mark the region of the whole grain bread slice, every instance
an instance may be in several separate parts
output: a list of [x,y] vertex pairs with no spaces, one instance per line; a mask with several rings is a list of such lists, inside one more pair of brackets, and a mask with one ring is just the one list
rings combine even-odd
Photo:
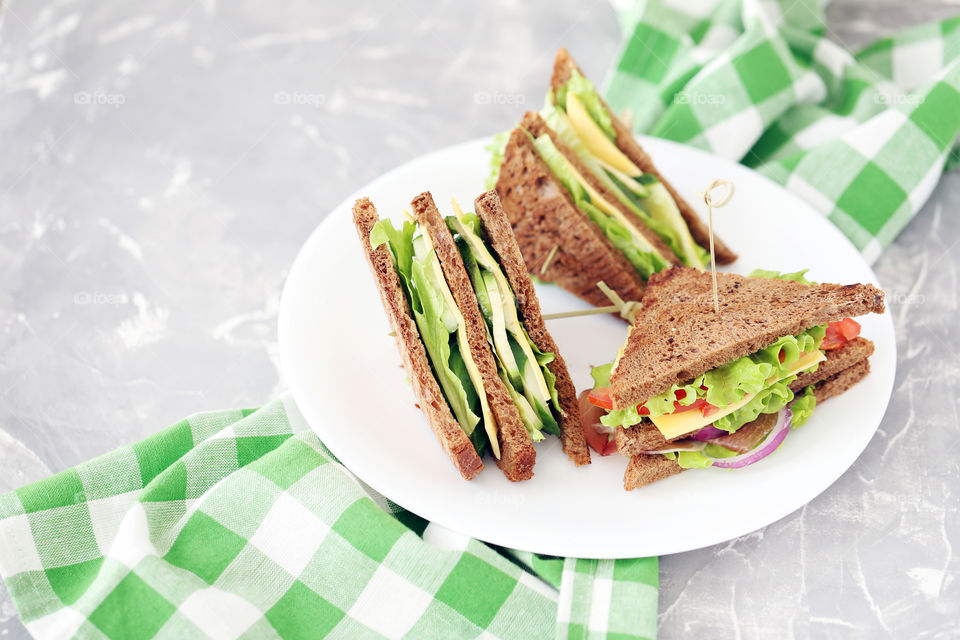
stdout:
[[370,242],[370,233],[379,218],[374,205],[366,198],[361,198],[353,205],[353,220],[369,266],[379,291],[381,300],[396,338],[397,347],[418,403],[441,446],[464,479],[471,480],[485,467],[470,440],[452,414],[446,399],[436,379],[397,273],[393,258],[386,244],[374,250]]
[[631,456],[644,454],[647,452],[670,448],[671,442],[665,439],[662,434],[650,420],[644,420],[640,423],[626,428],[617,428],[615,434],[618,452],[624,455]]
[[530,338],[540,351],[554,353],[554,360],[546,365],[556,377],[556,387],[562,415],[559,422],[563,450],[578,467],[590,463],[590,455],[584,435],[575,388],[562,356],[544,323],[534,285],[528,273],[520,250],[496,192],[492,190],[479,195],[475,201],[475,210],[483,224],[489,247],[502,268],[514,293],[522,321]]
[[685,470],[675,460],[671,460],[661,455],[637,455],[630,457],[624,476],[624,489],[629,491],[643,487],[652,483],[680,473]]
[[[704,249],[709,250],[709,228],[700,218],[695,211],[679,194],[657,169],[650,157],[639,144],[629,129],[616,115],[601,97],[601,103],[610,116],[616,137],[615,144],[642,172],[656,176],[673,198],[695,241]],[[585,76],[565,49],[561,48],[556,55],[551,84],[554,93],[562,85],[566,83],[574,70]],[[718,264],[729,264],[737,259],[737,254],[715,235],[715,256]]]
[[678,383],[686,382],[707,371],[768,346],[783,336],[798,334],[814,326],[870,312],[883,313],[883,292],[869,284],[831,284],[809,285],[775,279],[745,277],[734,274],[718,274],[720,314],[714,312],[711,274],[684,267],[674,266],[652,276],[623,351],[610,376],[613,409],[634,406]]
[[875,351],[873,342],[861,337],[857,337],[838,349],[825,351],[827,360],[820,363],[816,371],[804,372],[798,375],[795,381],[790,384],[790,389],[796,392],[807,386],[824,380],[868,358]]
[[869,359],[864,359],[845,369],[817,383],[812,387],[818,404],[843,393],[862,380],[870,373]]
[[596,285],[601,279],[625,300],[641,300],[644,288],[644,281],[623,254],[614,247],[587,215],[576,207],[569,193],[541,159],[526,131],[519,127],[512,131],[505,149],[496,188],[528,270],[542,280],[554,282],[591,304],[602,307],[610,303]]
[[680,260],[676,255],[657,233],[647,226],[612,193],[580,159],[577,155],[542,118],[537,112],[527,112],[521,122],[521,127],[525,128],[535,139],[545,134],[550,138],[554,145],[590,187],[628,219],[635,222],[635,228],[653,247],[658,255],[668,263],[679,264]]
[[414,198],[411,204],[417,221],[432,241],[444,275],[452,295],[465,321],[467,337],[471,352],[482,377],[484,388],[490,408],[497,422],[497,433],[501,454],[498,465],[509,480],[514,481],[526,480],[532,477],[536,456],[534,445],[523,424],[517,409],[497,371],[495,360],[487,339],[486,328],[470,279],[454,240],[430,193],[424,192]]

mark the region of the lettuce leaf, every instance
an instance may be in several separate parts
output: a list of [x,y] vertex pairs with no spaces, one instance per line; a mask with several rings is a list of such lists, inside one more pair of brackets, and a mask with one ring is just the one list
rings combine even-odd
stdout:
[[538,153],[561,183],[570,193],[576,206],[587,214],[594,223],[598,225],[612,244],[623,253],[645,281],[654,273],[669,266],[664,259],[652,252],[641,249],[638,245],[638,240],[630,230],[618,220],[606,214],[591,203],[590,197],[576,175],[571,169],[567,160],[556,147],[548,135],[543,135],[532,141]]
[[504,157],[505,148],[508,142],[511,131],[506,131],[498,133],[494,136],[490,144],[484,148],[491,153],[490,163],[491,171],[485,182],[485,188],[489,190],[494,188],[498,179],[500,170]]
[[[675,459],[680,466],[685,469],[702,468],[708,468],[713,464],[713,460],[702,453],[698,451],[680,451],[673,454],[663,454],[671,459]],[[676,457],[669,457],[673,455]]]
[[[372,248],[376,249],[386,242],[393,257],[396,269],[402,281],[403,287],[408,296],[408,300],[414,307],[416,293],[410,286],[411,265],[413,258],[413,237],[416,231],[416,223],[409,221],[405,221],[399,230],[394,227],[392,221],[388,219],[380,219],[373,227],[370,234],[370,243]],[[415,305],[419,307],[418,300]]]
[[398,231],[389,219],[382,219],[371,229],[370,244],[375,248],[387,243],[406,295],[410,303],[414,319],[430,360],[431,367],[444,393],[445,398],[458,422],[473,444],[478,454],[482,456],[488,442],[485,430],[476,428],[480,422],[480,401],[465,364],[455,336],[458,325],[450,310],[446,308],[442,293],[427,267],[428,262],[437,259],[432,251],[420,259],[415,257],[414,242],[415,224],[408,221]]
[[613,127],[612,120],[609,114],[602,104],[602,100],[591,82],[574,69],[567,83],[558,88],[556,95],[557,104],[565,110],[568,93],[574,93],[587,111],[591,118],[611,140],[616,140],[616,133]]
[[[774,388],[766,382],[772,378],[782,379],[787,375],[791,365],[799,359],[801,353],[807,353],[818,349],[825,333],[825,324],[812,328],[797,336],[785,336],[766,348],[747,356],[738,359],[703,374],[688,384],[674,384],[666,391],[647,400],[644,404],[652,417],[675,412],[675,401],[685,407],[700,397],[713,405],[721,408],[740,401],[746,396]],[[638,412],[638,406],[609,412],[600,418],[602,425],[628,427],[640,422],[643,417]],[[752,404],[748,403],[745,407],[719,420],[731,425],[739,422],[733,430],[753,419],[740,421],[743,416],[750,415],[745,410]],[[605,386],[609,386],[609,368],[604,372],[607,377]],[[730,429],[717,423],[718,428]],[[806,371],[816,371],[815,366]],[[775,409],[782,408],[788,400]],[[784,362],[779,361],[782,352]],[[685,396],[678,401],[677,395]],[[596,383],[599,376],[593,375]],[[754,398],[751,402],[761,402]]]
[[805,275],[809,269],[806,269],[791,273],[783,273],[771,270],[755,269],[749,275],[749,277],[758,277],[798,282],[805,285],[814,285],[818,283],[808,280]]
[[[709,262],[709,254],[693,242],[686,224],[682,220],[668,219],[669,215],[658,217],[650,214],[652,210],[659,213],[665,210],[667,204],[675,205],[655,176],[645,173],[635,179],[625,175],[618,176],[602,166],[582,141],[564,111],[556,106],[554,96],[549,92],[540,115],[598,180],[610,192],[630,211],[657,234],[686,265],[701,268]],[[658,188],[662,191],[654,197],[650,190]],[[668,202],[664,202],[664,193]]]
[[717,444],[707,444],[702,451],[707,456],[713,458],[727,458],[739,455],[737,452]]
[[610,387],[610,376],[613,366],[613,362],[602,365],[595,366],[591,368],[591,376],[594,381],[594,388]]
[[732,433],[744,425],[754,420],[762,413],[776,413],[788,404],[795,396],[787,385],[795,378],[791,377],[778,382],[756,394],[746,405],[735,411],[714,421],[713,426]]
[[796,428],[806,423],[811,416],[816,406],[816,397],[814,393],[813,385],[807,386],[803,394],[795,399],[790,405],[792,416],[791,428]]
[[558,421],[561,412],[555,375],[548,366],[555,358],[555,354],[541,351],[531,339],[519,316],[514,293],[500,265],[491,252],[482,233],[482,225],[476,214],[468,213],[459,218],[449,216],[445,222],[452,233],[469,276],[486,324],[488,341],[495,358],[499,375],[507,387],[528,432],[534,441],[543,440],[541,430],[560,436]]
[[702,384],[707,387],[705,397],[708,403],[721,408],[742,400],[745,395],[756,393],[767,387],[767,381],[774,372],[773,366],[765,362],[756,362],[753,358],[748,356],[733,361],[716,369],[706,372],[703,376]]

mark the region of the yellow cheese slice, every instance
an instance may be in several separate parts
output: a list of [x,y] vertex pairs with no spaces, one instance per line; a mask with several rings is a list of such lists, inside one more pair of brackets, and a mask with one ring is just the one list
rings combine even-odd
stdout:
[[643,251],[653,253],[669,262],[670,260],[654,247],[647,238],[640,233],[635,222],[626,216],[623,212],[601,196],[599,192],[590,185],[572,163],[566,162],[567,168],[586,191],[590,198],[591,203],[604,213],[614,218],[630,230],[632,239],[637,248]]
[[818,349],[815,351],[802,356],[798,360],[792,364],[788,373],[782,379],[794,375],[811,367],[827,359],[824,353]]
[[[692,410],[649,418],[667,440],[678,437],[707,426],[722,417],[730,414],[746,405],[756,394],[747,394],[741,400],[705,417],[697,410]],[[784,379],[813,366],[826,359],[825,355],[821,351],[817,350],[801,357],[791,366],[789,372],[781,378],[773,377],[766,382],[771,385],[780,379]]]
[[755,394],[747,394],[740,401],[732,404],[712,414],[708,417],[703,416],[699,410],[692,410],[652,417],[650,419],[666,439],[670,439],[678,437],[699,429],[712,423],[716,420],[733,412],[743,407],[753,398]]
[[[475,362],[467,339],[466,322],[448,286],[444,286],[440,289],[445,303],[453,313],[458,324],[457,339],[463,360],[469,376],[474,385],[480,402],[484,428],[489,440],[492,452],[498,461],[501,455],[497,433],[497,422],[488,402],[481,373]],[[428,248],[434,255],[430,267],[436,271],[436,282],[447,284],[431,238],[428,233],[424,233],[423,237]]]
[[566,113],[578,135],[593,155],[610,165],[632,177],[638,176],[642,173],[604,133],[590,116],[586,109],[574,93],[568,92],[566,103]]

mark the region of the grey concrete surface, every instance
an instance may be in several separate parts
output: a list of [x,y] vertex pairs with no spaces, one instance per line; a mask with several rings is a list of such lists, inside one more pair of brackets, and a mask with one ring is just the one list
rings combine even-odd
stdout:
[[[191,412],[261,404],[285,388],[278,372],[275,327],[279,293],[296,250],[328,210],[369,180],[419,154],[504,128],[540,102],[554,51],[561,44],[572,50],[589,75],[600,79],[615,55],[620,32],[605,0],[527,4],[501,0],[479,9],[468,3],[425,4],[407,0],[348,3],[176,0],[150,5],[114,0],[5,1],[0,45],[0,493],[145,436]],[[861,458],[834,486],[802,510],[765,529],[726,544],[662,559],[661,638],[960,637],[960,566],[952,548],[960,543],[957,308],[960,175],[945,176],[930,202],[875,267],[891,301],[900,346],[895,396],[879,431]],[[845,0],[829,8],[831,37],[853,47],[912,23],[954,15],[960,7],[947,1]],[[28,637],[0,585],[0,638]]]

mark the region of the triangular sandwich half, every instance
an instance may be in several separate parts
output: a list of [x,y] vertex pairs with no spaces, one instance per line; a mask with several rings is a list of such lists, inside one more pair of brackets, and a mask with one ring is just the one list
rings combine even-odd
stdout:
[[[487,241],[491,254],[500,265],[514,294],[518,313],[531,342],[543,353],[552,353],[555,357],[545,365],[555,376],[555,388],[558,396],[560,412],[558,419],[563,450],[577,466],[590,463],[590,457],[583,431],[575,388],[564,361],[552,337],[546,329],[532,280],[529,275],[509,222],[504,213],[496,192],[491,190],[480,195],[475,201],[475,211],[482,224],[482,235]],[[460,245],[463,252],[466,243],[461,241]]]
[[[357,201],[353,214],[392,325],[402,324],[404,310],[413,321],[416,336],[397,334],[398,345],[422,408],[448,456],[466,479],[474,477],[482,467],[480,459],[488,446],[506,477],[514,482],[531,478],[537,453],[532,442],[543,439],[546,432],[560,435],[564,413],[557,383],[556,351],[546,352],[528,334],[523,317],[517,314],[510,285],[500,265],[491,257],[489,244],[482,238],[479,219],[471,214],[443,219],[428,192],[414,198],[412,205],[418,225],[408,221],[398,231],[389,220],[376,221],[376,213],[369,201]],[[432,385],[421,367],[411,369],[408,351],[414,337],[419,338],[433,375]],[[396,304],[396,290],[385,296],[383,285],[391,280],[383,271],[390,266],[407,307]],[[467,438],[474,456],[464,453],[463,438]],[[579,464],[589,462],[589,453],[585,459],[570,457]],[[493,310],[496,321],[484,316]]]
[[[624,123],[616,116],[566,50],[562,47],[556,55],[548,100],[565,113],[588,148],[614,172],[618,171],[630,177],[647,176],[647,180],[655,179],[652,199],[645,200],[651,213],[664,221],[673,222],[673,209],[678,210],[693,241],[702,251],[701,257],[709,250],[709,229],[694,210],[661,173]],[[678,252],[687,266],[696,266],[695,249],[689,246],[687,237],[680,224],[671,224],[678,241]],[[736,260],[737,256],[723,241],[715,237],[715,253],[718,264],[728,264]],[[584,115],[589,116],[595,127],[585,120]],[[661,211],[660,206],[666,207],[668,211]]]
[[[702,269],[709,265],[709,234],[706,226],[663,176],[563,50],[558,55],[546,104],[539,114],[527,113],[514,130],[496,137],[492,155],[493,172],[488,186],[495,186],[513,226],[529,269],[539,277],[557,283],[595,305],[609,303],[595,285],[601,279],[625,299],[638,300],[646,280],[656,272],[676,263]],[[722,264],[734,261],[737,255],[716,238],[717,261]]]
[[713,466],[735,468],[757,462],[778,447],[791,428],[806,422],[816,403],[846,390],[868,374],[872,342],[858,337],[860,327],[851,317],[884,310],[883,293],[869,284],[812,284],[801,273],[784,276],[765,271],[763,278],[718,273],[720,313],[714,313],[711,275],[686,268],[675,267],[653,276],[621,354],[613,364],[594,369],[596,387],[587,395],[591,403],[606,410],[595,425],[585,425],[586,431],[603,430],[631,460],[624,480],[628,490],[677,473],[683,469]]
[[586,193],[587,175],[576,156],[549,128],[537,113],[527,112],[518,128],[512,131],[504,153],[496,188],[528,269],[540,279],[554,282],[593,305],[602,306],[610,303],[596,285],[601,279],[625,300],[638,300],[642,297],[646,277],[668,264],[665,250],[657,252],[635,226],[631,232],[626,224],[619,224],[595,205],[601,198]]

